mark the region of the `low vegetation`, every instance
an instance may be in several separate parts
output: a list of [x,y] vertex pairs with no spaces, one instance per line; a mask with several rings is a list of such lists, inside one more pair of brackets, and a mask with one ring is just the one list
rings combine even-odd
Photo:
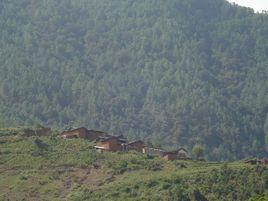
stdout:
[[158,157],[149,157],[145,155],[134,152],[124,153],[106,153],[100,154],[93,149],[93,144],[85,140],[78,139],[70,140],[63,140],[58,138],[56,133],[48,137],[23,137],[23,129],[1,129],[0,144],[0,200],[112,200],[176,200],[189,201],[194,200],[199,201],[212,200],[239,200],[243,201],[248,200],[252,201],[263,200],[267,200],[268,192],[268,167],[257,165],[255,166],[247,165],[241,162],[225,163],[215,163],[192,161],[166,161],[162,158]]

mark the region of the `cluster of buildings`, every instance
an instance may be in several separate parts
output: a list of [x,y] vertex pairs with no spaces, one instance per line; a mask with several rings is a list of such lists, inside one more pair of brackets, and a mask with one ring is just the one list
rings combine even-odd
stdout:
[[[113,152],[118,151],[131,151],[131,150],[135,151],[152,156],[159,156],[164,158],[167,160],[174,160],[178,159],[183,160],[191,160],[186,149],[182,148],[172,151],[167,151],[160,148],[155,148],[147,144],[140,140],[129,142],[123,135],[117,136],[111,135],[107,133],[102,131],[90,130],[84,127],[73,129],[62,132],[60,136],[63,139],[68,139],[81,138],[95,143],[94,147],[97,151],[101,153],[109,151]],[[52,132],[52,128],[44,127],[40,126],[39,128],[35,129],[24,129],[22,135],[26,137],[36,136],[40,137],[49,136]],[[264,158],[262,159],[253,159],[245,160],[244,163],[254,165],[261,164],[268,165],[268,158]]]
[[148,145],[140,140],[129,142],[123,135],[117,136],[111,135],[105,132],[93,130],[89,130],[85,127],[81,127],[76,129],[65,131],[60,135],[61,138],[66,139],[82,138],[96,143],[94,147],[99,153],[110,151],[114,152],[115,151],[131,151],[131,150],[135,151],[152,156],[160,156],[168,160],[174,160],[178,159],[185,160],[191,159],[190,158],[187,151],[183,148],[173,151],[166,151],[162,149],[158,148],[154,148]]

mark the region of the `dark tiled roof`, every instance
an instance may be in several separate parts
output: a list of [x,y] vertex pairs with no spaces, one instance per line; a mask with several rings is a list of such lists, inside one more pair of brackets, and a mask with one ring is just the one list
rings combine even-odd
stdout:
[[117,137],[115,136],[103,136],[99,137],[97,141],[99,141],[103,142],[108,141],[112,139],[117,139]]
[[136,140],[138,141],[133,141],[127,144],[129,145],[136,144],[136,143],[140,143],[144,144],[144,142],[140,140]]
[[88,130],[88,132],[93,132],[98,133],[107,134],[109,134],[103,131],[93,130],[92,130]]

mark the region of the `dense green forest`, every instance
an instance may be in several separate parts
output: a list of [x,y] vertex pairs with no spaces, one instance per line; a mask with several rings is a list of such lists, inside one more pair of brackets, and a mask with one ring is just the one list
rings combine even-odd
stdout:
[[86,126],[90,128],[103,130],[117,134],[124,134],[133,139],[137,138],[154,141],[170,148],[181,146],[190,149],[197,143],[205,148],[206,156],[212,160],[233,160],[249,156],[263,156],[267,154],[268,147],[268,13],[255,14],[253,10],[233,5],[224,0],[59,0],[0,0],[0,127],[41,124],[55,127]]

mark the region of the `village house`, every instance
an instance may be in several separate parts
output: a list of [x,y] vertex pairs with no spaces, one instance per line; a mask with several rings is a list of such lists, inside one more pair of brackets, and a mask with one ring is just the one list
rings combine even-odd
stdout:
[[87,129],[84,127],[79,127],[81,128],[72,129],[74,130],[65,131],[62,133],[61,134],[61,138],[66,139],[81,138],[86,139]]
[[30,129],[25,129],[24,132],[23,136],[29,137],[34,136],[42,137],[43,136],[47,136],[52,132],[51,128],[45,127],[41,127],[39,128],[34,130]]
[[88,130],[86,135],[86,139],[91,140],[89,141],[94,141],[98,139],[100,137],[107,137],[112,136],[107,133],[102,131],[92,130]]
[[188,151],[186,149],[182,148],[181,148],[177,150],[178,158],[178,159],[183,160],[187,160],[191,159],[188,154]]
[[127,144],[126,146],[126,150],[130,151],[133,150],[138,152],[142,152],[143,150],[144,147],[145,149],[145,143],[143,141],[139,140],[138,141],[134,141]]
[[61,138],[66,139],[70,139],[79,138],[86,139],[91,141],[95,141],[97,139],[102,136],[110,136],[106,133],[101,131],[91,130],[87,130],[87,128],[83,127],[81,127],[79,128],[67,131],[65,131],[61,134]]
[[120,138],[120,136],[112,136],[110,137],[100,137],[97,141],[95,146],[94,147],[97,151],[102,152],[100,153],[107,151],[124,151],[124,144],[121,143],[124,142],[123,139]]

